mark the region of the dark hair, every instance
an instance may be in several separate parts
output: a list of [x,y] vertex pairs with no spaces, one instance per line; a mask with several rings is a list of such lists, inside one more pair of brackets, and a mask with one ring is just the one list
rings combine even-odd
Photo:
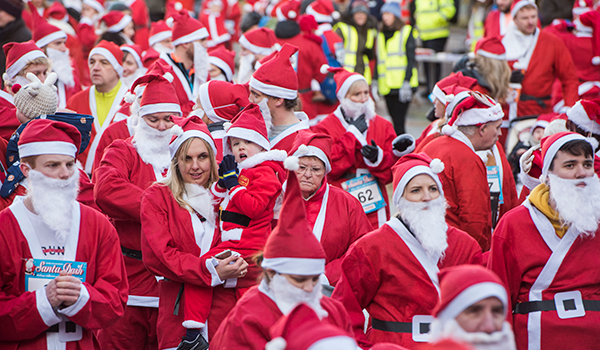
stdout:
[[[588,141],[582,140],[574,140],[566,143],[558,150],[564,152],[574,156],[579,156],[583,155],[587,158],[591,158],[595,155],[591,145]],[[548,170],[553,170],[554,162],[554,158]]]
[[240,28],[242,31],[242,33],[244,33],[254,26],[259,24],[262,17],[258,12],[253,11],[246,14],[242,19],[240,24]]
[[284,99],[284,107],[288,110],[293,110],[298,104],[298,98],[296,98],[292,100],[286,99]]
[[121,46],[126,43],[125,39],[118,33],[110,32],[104,32],[98,39],[96,43],[97,45],[100,41],[104,40],[115,43],[116,45]]
[[384,31],[393,32],[402,30],[404,23],[402,20],[394,15],[394,21],[391,27],[388,27],[382,20],[380,24],[380,31]]

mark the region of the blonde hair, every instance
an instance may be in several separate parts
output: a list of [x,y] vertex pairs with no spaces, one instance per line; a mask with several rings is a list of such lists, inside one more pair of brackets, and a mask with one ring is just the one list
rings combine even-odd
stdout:
[[26,76],[26,71],[30,66],[37,65],[46,65],[47,67],[47,72],[50,71],[51,66],[49,60],[45,57],[38,57],[28,62],[23,69],[21,69],[17,75],[18,76]]
[[193,210],[192,209],[188,202],[184,200],[183,196],[186,192],[184,179],[179,169],[178,165],[180,161],[184,161],[190,146],[194,139],[198,139],[202,141],[208,150],[208,154],[211,164],[211,168],[210,175],[204,187],[208,189],[214,182],[218,181],[218,169],[214,152],[211,146],[204,139],[193,137],[184,142],[177,151],[171,162],[170,169],[170,176],[159,182],[160,183],[168,187],[171,191],[177,203],[182,207],[190,211]]
[[508,64],[505,60],[501,60],[485,57],[476,53],[474,60],[475,65],[490,85],[490,96],[500,103],[504,103],[508,93],[511,74],[511,70]]

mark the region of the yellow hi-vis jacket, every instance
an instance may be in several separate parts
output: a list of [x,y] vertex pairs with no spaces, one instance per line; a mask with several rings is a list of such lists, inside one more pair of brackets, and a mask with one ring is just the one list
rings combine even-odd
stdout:
[[[350,72],[354,72],[357,64],[358,38],[358,33],[355,27],[351,25],[342,22],[338,22],[333,28],[334,30],[339,29],[342,34],[344,43],[344,59],[342,63],[343,67]],[[366,38],[365,49],[373,49],[377,33],[376,29],[368,29]],[[369,85],[371,84],[372,76],[369,64],[369,60],[368,56],[363,54],[362,57],[365,69],[363,75]]]
[[415,14],[416,26],[419,31],[421,39],[425,41],[441,38],[449,37],[449,29],[448,20],[454,16],[456,12],[453,0],[415,0]]
[[[401,88],[405,80],[408,62],[406,52],[406,46],[409,36],[412,35],[415,40],[418,35],[410,25],[404,25],[401,30],[395,32],[393,36],[386,42],[383,32],[378,34],[377,47],[377,67],[379,92],[383,95],[389,94],[391,89],[397,89]],[[418,76],[416,67],[412,67],[412,75],[409,82],[411,87],[418,87]]]

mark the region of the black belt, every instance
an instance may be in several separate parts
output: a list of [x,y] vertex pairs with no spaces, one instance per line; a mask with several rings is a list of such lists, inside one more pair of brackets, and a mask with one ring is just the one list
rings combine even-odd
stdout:
[[[554,300],[546,300],[542,301],[534,301],[518,303],[515,305],[514,314],[527,314],[531,312],[542,311],[549,311],[556,310],[556,305]],[[583,306],[586,311],[600,311],[600,300],[583,300]],[[567,300],[563,300],[563,304],[566,311],[576,310],[575,302],[572,298]]]
[[[373,318],[371,318],[371,324],[372,328],[377,330],[398,333],[413,333],[413,322],[405,322],[385,321]],[[420,327],[419,332],[422,334],[428,333],[430,329],[430,323],[422,323],[418,326]]]
[[243,214],[238,213],[224,210],[220,210],[220,218],[222,222],[227,222],[236,224],[241,226],[248,227],[250,223],[251,219],[247,216]]
[[550,100],[552,96],[548,96],[536,97],[531,95],[521,94],[519,98],[520,101],[535,101],[540,107],[545,108],[546,108],[546,104],[545,100]]
[[[65,329],[66,333],[75,333],[76,331],[76,326],[77,326],[74,322],[70,321],[66,321],[68,322],[65,322]],[[55,324],[47,329],[46,332],[59,332],[59,324]]]
[[128,257],[137,260],[142,261],[142,252],[140,251],[130,249],[123,247],[121,247],[122,253],[125,257]]
[[308,88],[304,89],[299,89],[298,92],[299,93],[301,94],[306,93],[311,91],[311,88]]

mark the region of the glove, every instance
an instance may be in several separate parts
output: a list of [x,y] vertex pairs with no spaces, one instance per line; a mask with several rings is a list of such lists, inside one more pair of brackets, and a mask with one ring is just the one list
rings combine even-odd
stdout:
[[375,163],[377,160],[379,152],[379,149],[374,140],[371,140],[371,145],[366,145],[362,147],[361,152],[362,156],[368,160],[372,163]]
[[516,71],[512,71],[510,81],[510,83],[514,83],[521,84],[524,78],[524,75],[521,70],[514,70]]
[[532,147],[522,154],[519,160],[520,167],[522,172],[526,174],[528,174],[532,167],[532,163],[534,158],[533,153],[536,150],[540,148],[540,144],[536,146]]
[[393,152],[397,157],[401,157],[414,151],[415,147],[415,140],[413,136],[409,134],[403,134],[396,137],[392,142]]
[[220,180],[218,181],[223,184],[220,186],[227,188],[228,190],[238,185],[238,180],[237,169],[238,171],[237,165],[238,166],[233,155],[226,155],[223,159],[219,166],[219,176]]
[[399,101],[403,103],[411,102],[412,98],[412,89],[409,82],[405,81],[404,81],[402,86],[399,90]]
[[352,119],[348,121],[347,119],[347,121],[350,125],[354,125],[359,131],[361,134],[365,132],[367,130],[368,126],[366,122],[365,116],[364,114],[353,120]]
[[377,102],[380,100],[378,86],[378,82],[377,80],[373,80],[371,84],[371,93],[375,102]]

